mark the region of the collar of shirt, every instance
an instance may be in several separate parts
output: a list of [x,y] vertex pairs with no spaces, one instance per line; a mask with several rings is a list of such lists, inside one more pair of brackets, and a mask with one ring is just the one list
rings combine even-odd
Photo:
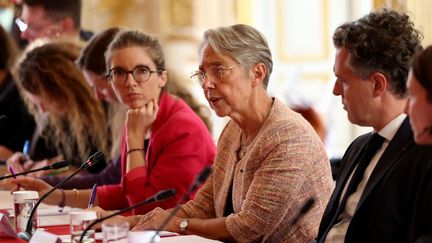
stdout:
[[385,138],[387,143],[392,140],[392,139],[400,127],[407,116],[405,113],[401,113],[388,123],[378,132],[379,134],[380,135]]

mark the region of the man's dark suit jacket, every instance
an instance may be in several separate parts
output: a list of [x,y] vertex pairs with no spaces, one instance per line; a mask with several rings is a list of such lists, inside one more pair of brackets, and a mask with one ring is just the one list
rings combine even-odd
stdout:
[[[407,117],[398,130],[379,160],[368,181],[361,197],[356,211],[348,227],[345,238],[345,242],[408,242],[415,238],[410,230],[415,197],[419,197],[418,192],[422,178],[432,162],[432,147],[416,145],[413,139],[413,134]],[[339,203],[342,191],[357,162],[359,155],[371,133],[358,137],[349,147],[343,157],[340,174],[334,191],[325,210],[320,226],[317,241],[323,242],[332,226],[332,222]]]

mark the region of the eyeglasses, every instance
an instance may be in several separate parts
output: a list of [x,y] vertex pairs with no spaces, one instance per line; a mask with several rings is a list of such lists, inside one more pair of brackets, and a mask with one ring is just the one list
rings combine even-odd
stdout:
[[63,19],[57,19],[51,20],[44,25],[39,25],[37,26],[32,24],[28,24],[23,20],[19,18],[15,18],[15,22],[21,33],[26,32],[29,36],[34,37],[45,37],[54,35],[59,35],[60,32],[58,23]]
[[18,18],[16,18],[15,21],[15,23],[21,32],[24,32],[28,27],[28,26],[22,19]]
[[241,65],[239,64],[236,65],[232,65],[232,66],[225,67],[221,65],[211,66],[209,67],[208,71],[198,70],[200,71],[194,71],[190,77],[191,78],[196,82],[201,85],[205,82],[205,78],[210,78],[213,82],[222,79],[223,74],[227,71],[235,67],[237,67]]
[[128,74],[132,74],[133,79],[138,83],[142,83],[147,81],[149,80],[152,73],[160,73],[164,71],[165,71],[165,69],[152,71],[149,67],[142,65],[137,65],[133,70],[129,71],[125,70],[121,68],[114,68],[110,70],[107,76],[108,80],[114,83],[115,84],[123,84],[127,81]]

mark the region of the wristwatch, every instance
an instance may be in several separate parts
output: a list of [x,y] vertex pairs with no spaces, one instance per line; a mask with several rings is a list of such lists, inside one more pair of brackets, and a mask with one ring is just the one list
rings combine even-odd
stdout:
[[187,229],[188,225],[189,218],[185,218],[187,219],[184,219],[180,222],[179,227],[180,227],[180,231],[185,231]]

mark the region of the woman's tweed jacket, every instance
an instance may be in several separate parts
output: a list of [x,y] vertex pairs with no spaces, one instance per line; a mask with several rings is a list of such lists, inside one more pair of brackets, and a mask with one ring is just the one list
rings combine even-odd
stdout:
[[[240,147],[241,130],[237,124],[231,120],[224,129],[218,143],[213,173],[193,199],[181,207],[189,217],[205,219],[219,217],[223,217],[228,191],[233,180],[233,202],[234,214],[229,215],[226,220],[226,226],[231,235],[239,242],[308,242],[316,237],[321,218],[333,188],[330,166],[326,153],[319,138],[311,126],[298,114],[289,109],[275,98],[273,105],[267,118],[264,122],[245,155],[239,161],[237,153]],[[309,198],[315,198],[314,206],[294,224],[293,220],[303,205]]]

